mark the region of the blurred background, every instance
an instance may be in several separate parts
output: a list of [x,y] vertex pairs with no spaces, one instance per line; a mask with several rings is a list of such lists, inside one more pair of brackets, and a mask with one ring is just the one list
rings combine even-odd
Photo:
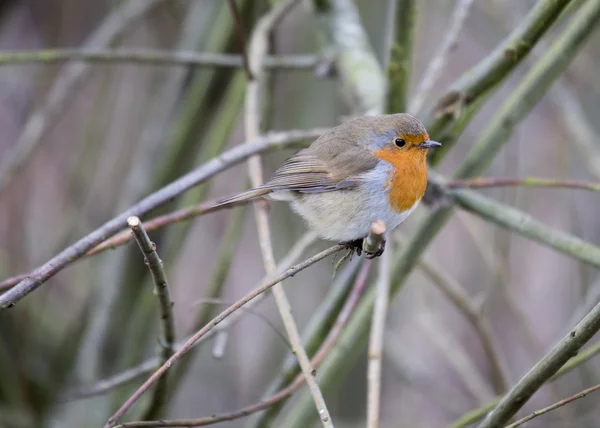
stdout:
[[[242,68],[136,63],[132,61],[10,64],[0,56],[0,160],[15,165],[0,178],[0,279],[27,272],[134,203],[222,151],[244,141],[241,117],[247,79]],[[600,295],[598,270],[459,210],[432,243],[400,293],[392,300],[387,319],[383,362],[382,427],[442,427],[485,404],[512,385],[597,302]],[[72,392],[135,366],[157,354],[158,312],[150,275],[134,242],[84,260],[61,272],[12,310],[0,312],[0,427],[100,426],[145,379],[145,375],[107,392],[87,398],[74,397]],[[227,2],[220,0],[4,0],[0,2],[0,51],[90,47],[240,53],[240,46]],[[485,175],[493,177],[546,177],[600,181],[600,32],[595,32],[568,68],[512,135]],[[256,286],[264,274],[252,209],[241,207],[208,215],[149,233],[165,264],[173,298],[177,339],[183,340],[225,306],[202,303],[211,296],[230,303]],[[222,358],[214,358],[212,341],[200,346],[174,378],[164,418],[191,418],[231,411],[262,399],[290,351],[274,301],[270,296],[233,327]],[[333,75],[322,75],[310,67],[268,70],[265,130],[305,129],[334,126],[350,114]],[[512,31],[535,2],[530,0],[483,0],[473,2],[453,48],[422,110],[430,109],[450,84],[488,54]],[[527,213],[551,226],[600,245],[600,194],[578,190],[513,187],[480,191]],[[356,348],[324,391],[334,420],[341,427],[364,427],[366,398],[366,351]],[[437,170],[451,176],[502,102],[564,26],[564,22],[551,30],[479,111]],[[449,27],[456,1],[418,0],[410,91],[411,95]],[[328,258],[284,283],[300,328],[305,329],[330,298],[334,260]],[[272,36],[272,55],[319,54],[314,12],[305,1],[284,17]],[[523,415],[600,381],[600,361],[594,358],[541,389],[523,409]],[[159,214],[209,198],[228,195],[248,186],[246,165],[241,163],[155,212]],[[529,423],[533,427],[598,427],[600,411],[594,395]],[[464,291],[486,324],[494,345],[495,370],[474,326],[433,281],[431,269]],[[270,213],[276,259],[281,260],[305,233],[304,225],[284,204],[272,203]],[[362,23],[379,60],[385,59],[389,1],[356,0]],[[256,416],[224,423],[218,426],[305,426],[303,421],[292,424],[303,394],[297,393],[274,421],[259,421]],[[264,0],[237,1],[247,38],[271,2]],[[398,230],[408,236],[430,209],[423,204]],[[271,173],[292,151],[285,150],[265,155],[265,174]],[[354,277],[359,264],[355,257],[335,278]],[[128,413],[128,420],[138,420],[148,402],[145,398]],[[318,240],[303,253],[302,259],[328,246]]]

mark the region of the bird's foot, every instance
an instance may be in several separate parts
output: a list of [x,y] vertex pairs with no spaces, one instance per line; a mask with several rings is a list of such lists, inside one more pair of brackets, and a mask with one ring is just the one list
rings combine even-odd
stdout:
[[373,259],[382,255],[385,249],[386,240],[381,240],[381,245],[378,247],[376,252],[369,252],[364,250],[363,245],[363,239],[356,239],[358,240],[350,241],[345,243],[346,247],[352,252],[356,251],[356,253],[359,257],[364,251],[365,258],[369,259]]

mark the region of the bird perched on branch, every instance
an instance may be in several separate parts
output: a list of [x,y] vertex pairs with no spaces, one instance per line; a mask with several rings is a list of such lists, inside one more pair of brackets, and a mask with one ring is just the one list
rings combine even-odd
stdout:
[[[283,163],[270,179],[260,186],[218,201],[216,206],[225,206],[247,200],[263,197],[290,202],[292,209],[304,219],[310,228],[322,238],[347,244],[361,254],[362,242],[369,232],[371,224],[378,219],[384,221],[387,231],[391,231],[411,214],[423,196],[427,185],[427,168],[426,157],[428,149],[441,146],[439,142],[431,141],[422,123],[409,114],[398,114],[367,116],[353,119],[334,128],[313,142],[308,148],[301,150]],[[369,258],[379,256],[383,251],[382,247],[377,253],[364,254]]]

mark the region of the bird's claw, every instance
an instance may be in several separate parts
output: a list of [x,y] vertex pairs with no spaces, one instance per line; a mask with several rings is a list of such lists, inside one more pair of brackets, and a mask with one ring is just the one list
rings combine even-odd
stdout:
[[382,255],[385,249],[386,240],[383,240],[381,245],[375,253],[371,253],[363,250],[363,239],[360,239],[352,241],[346,243],[346,247],[352,251],[356,251],[357,256],[361,256],[364,253],[365,258],[369,259],[373,259]]

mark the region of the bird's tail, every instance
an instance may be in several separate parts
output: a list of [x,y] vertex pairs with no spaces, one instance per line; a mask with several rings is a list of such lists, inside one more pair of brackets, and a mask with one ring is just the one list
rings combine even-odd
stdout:
[[269,194],[273,190],[259,187],[257,188],[251,189],[229,197],[216,201],[215,205],[211,208],[221,208],[240,203],[245,201],[249,201]]

